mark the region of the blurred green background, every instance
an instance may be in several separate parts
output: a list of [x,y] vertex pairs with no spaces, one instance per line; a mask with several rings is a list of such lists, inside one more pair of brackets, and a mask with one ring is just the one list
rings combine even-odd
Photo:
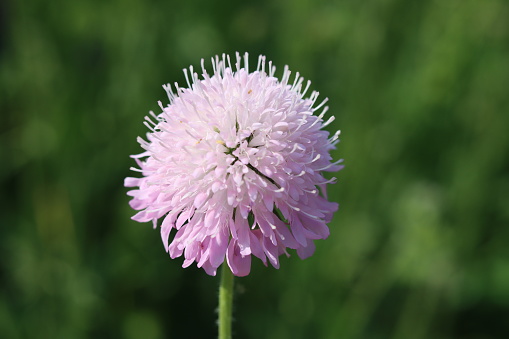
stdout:
[[310,259],[282,258],[282,269],[265,268],[257,259],[249,276],[237,280],[234,332],[236,338],[371,338],[375,339],[464,338],[507,338],[509,325],[509,2],[501,0],[371,1],[280,0],[272,1],[81,1],[3,0],[0,4],[0,179],[2,190],[0,205],[0,338],[215,338],[217,279],[194,267],[181,269],[182,259],[171,260],[165,253],[158,233],[150,225],[133,222],[123,182],[134,162],[128,156],[141,151],[135,137],[147,133],[142,121],[149,110],[158,111],[157,100],[167,101],[162,83],[185,82],[181,69],[219,53],[250,52],[253,64],[258,54],[266,54],[281,70],[285,64],[314,82],[312,88],[329,98],[331,111],[337,118],[330,130],[341,129],[343,133],[335,158],[343,157],[347,166],[329,195],[342,206],[332,222],[330,239],[317,242],[317,253]]

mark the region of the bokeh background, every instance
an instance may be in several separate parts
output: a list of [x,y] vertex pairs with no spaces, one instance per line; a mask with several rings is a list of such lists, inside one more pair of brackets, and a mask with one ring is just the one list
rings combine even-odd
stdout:
[[158,111],[157,100],[167,101],[161,84],[171,82],[186,84],[181,69],[219,53],[250,52],[254,63],[258,54],[265,54],[279,66],[279,75],[285,63],[313,82],[312,88],[330,99],[330,111],[337,117],[330,130],[342,129],[342,138],[334,157],[345,158],[346,166],[329,195],[342,206],[332,222],[330,239],[317,242],[316,255],[302,262],[296,255],[282,259],[281,269],[266,268],[257,260],[249,277],[237,279],[234,330],[236,338],[370,338],[377,339],[462,338],[466,339],[507,338],[509,325],[509,2],[503,0],[369,1],[284,0],[268,1],[147,1],[135,0],[83,1],[3,0],[0,4],[0,227],[0,338],[214,338],[216,334],[216,304],[218,280],[195,267],[181,269],[182,259],[171,260],[165,253],[158,233],[149,224],[133,223],[123,182],[134,162],[128,156],[141,151],[135,137],[147,133],[142,121],[149,110]]

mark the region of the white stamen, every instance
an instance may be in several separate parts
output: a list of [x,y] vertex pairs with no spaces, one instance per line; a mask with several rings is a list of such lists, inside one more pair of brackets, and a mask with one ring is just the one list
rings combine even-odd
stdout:
[[317,107],[313,108],[313,112],[314,112],[318,110],[327,102],[328,102],[328,98],[325,98]]
[[330,144],[331,143],[339,138],[339,136],[341,132],[339,129],[338,131],[336,131],[334,135],[329,139]]
[[311,84],[311,81],[308,80],[306,86],[302,92],[301,91],[301,96],[299,97],[303,98],[308,90]]
[[236,52],[236,62],[235,64],[237,72],[239,72],[241,68],[241,60],[240,53],[238,52]]
[[189,81],[188,75],[188,71],[185,67],[183,70],[185,76],[186,82],[188,86],[188,88],[191,88],[191,83]]
[[[322,124],[322,128],[327,126],[332,122],[335,120],[335,116],[331,116],[326,122]],[[328,107],[325,108],[328,109]]]
[[345,160],[343,159],[339,159],[339,160],[329,164],[327,166],[317,169],[314,170],[316,171],[322,171],[331,167],[339,164],[343,162]]
[[244,67],[247,73],[249,73],[249,63],[248,54],[247,51],[244,55]]

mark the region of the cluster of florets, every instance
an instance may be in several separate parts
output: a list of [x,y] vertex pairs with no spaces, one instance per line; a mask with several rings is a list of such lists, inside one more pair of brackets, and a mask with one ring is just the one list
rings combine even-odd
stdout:
[[[314,239],[325,239],[330,234],[327,225],[338,205],[327,200],[325,186],[336,179],[325,179],[321,172],[339,170],[341,160],[333,162],[329,153],[337,142],[339,131],[332,136],[322,128],[332,122],[333,116],[324,122],[325,100],[314,108],[318,95],[317,91],[305,98],[310,82],[303,88],[303,79],[298,73],[290,84],[290,72],[286,66],[280,82],[274,75],[276,68],[261,55],[256,70],[250,74],[248,67],[248,56],[236,56],[235,71],[228,56],[212,58],[213,74],[208,74],[202,61],[202,79],[191,68],[189,73],[185,70],[188,88],[164,86],[171,102],[157,115],[151,112],[145,123],[150,130],[146,140],[138,139],[145,152],[135,156],[142,178],[126,178],[125,186],[137,188],[128,192],[132,199],[129,204],[139,212],[132,219],[141,222],[152,221],[156,228],[159,220],[164,247],[173,259],[184,254],[184,268],[195,262],[209,274],[215,275],[217,268],[226,260],[233,273],[239,277],[250,273],[251,254],[279,268],[279,255],[287,252],[287,248],[295,249],[302,259],[314,253]],[[170,234],[173,229],[177,231],[169,245]],[[313,114],[321,108],[321,114]]]

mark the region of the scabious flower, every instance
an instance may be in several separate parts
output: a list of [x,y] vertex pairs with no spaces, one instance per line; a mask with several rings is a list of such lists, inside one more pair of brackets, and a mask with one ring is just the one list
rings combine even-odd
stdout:
[[[141,222],[152,221],[155,229],[161,219],[161,236],[165,248],[173,259],[184,254],[183,268],[195,262],[212,276],[225,259],[234,275],[244,276],[250,273],[251,254],[279,269],[279,256],[284,253],[288,255],[287,248],[294,249],[303,260],[315,251],[314,239],[326,239],[330,233],[327,225],[338,206],[327,199],[325,186],[336,178],[328,180],[322,176],[322,171],[336,171],[342,168],[341,160],[333,162],[329,153],[337,142],[339,131],[332,136],[322,128],[334,120],[333,115],[324,123],[325,100],[314,108],[318,95],[317,91],[305,98],[310,82],[302,89],[303,79],[297,72],[291,84],[289,68],[285,67],[281,81],[274,76],[276,68],[261,55],[255,72],[248,71],[248,53],[242,57],[237,53],[234,68],[228,55],[212,58],[213,75],[209,75],[201,61],[202,79],[191,67],[184,71],[189,88],[182,88],[175,84],[175,93],[170,85],[163,86],[171,103],[165,107],[159,102],[162,113],[146,118],[145,123],[150,130],[146,140],[137,138],[145,152],[134,156],[139,168],[131,168],[142,173],[142,178],[126,178],[124,186],[137,188],[128,192],[131,207],[139,211],[132,219]],[[168,245],[170,233],[174,228],[176,232],[172,242]],[[322,107],[320,115],[313,114]]]

